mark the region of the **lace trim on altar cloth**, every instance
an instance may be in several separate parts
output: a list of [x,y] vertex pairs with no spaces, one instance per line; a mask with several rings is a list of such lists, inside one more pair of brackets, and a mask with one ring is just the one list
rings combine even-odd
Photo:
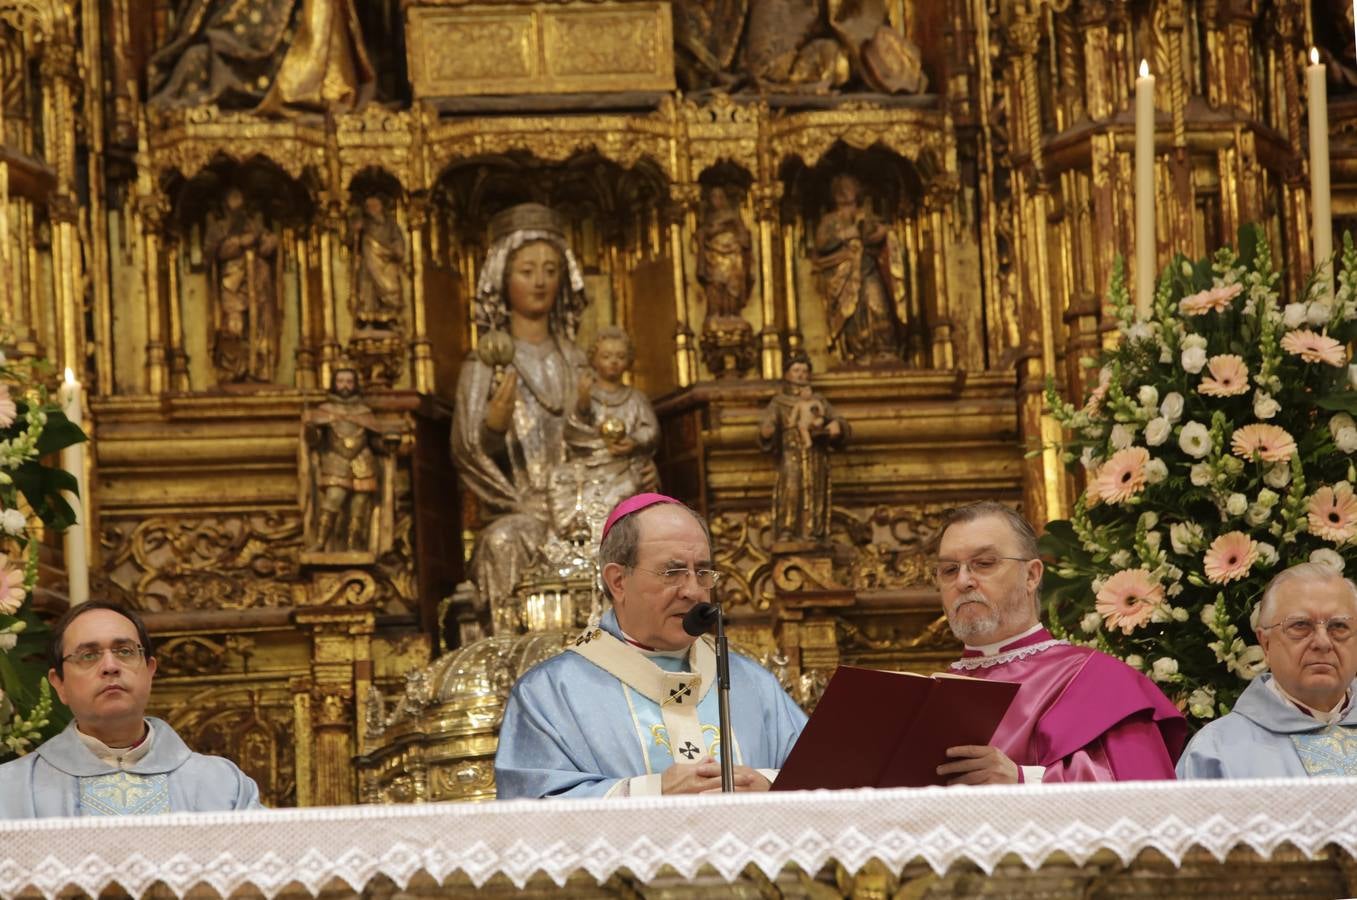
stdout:
[[951,668],[971,670],[981,668],[988,668],[1022,659],[1036,654],[1054,646],[1069,644],[1067,640],[1051,639],[1028,646],[996,654],[992,656],[963,658],[951,664]]

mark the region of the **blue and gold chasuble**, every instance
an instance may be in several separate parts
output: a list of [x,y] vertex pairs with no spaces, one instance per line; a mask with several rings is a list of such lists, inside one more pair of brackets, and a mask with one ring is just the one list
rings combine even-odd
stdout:
[[[598,627],[585,631],[567,651],[533,668],[518,681],[507,703],[496,760],[496,781],[499,798],[659,793],[659,778],[674,762],[691,763],[721,755],[715,652],[706,640],[695,641],[684,658],[646,654],[623,641],[614,614],[610,609]],[[731,656],[732,757],[735,764],[761,769],[772,779],[805,724],[805,715],[766,669],[734,652]]]
[[[1271,687],[1271,673],[1257,676],[1240,696],[1231,713],[1203,727],[1189,743],[1177,765],[1178,778],[1232,778],[1357,776],[1357,702],[1351,702],[1339,721],[1327,725],[1301,711]],[[1357,690],[1357,680],[1348,686],[1350,699]]]

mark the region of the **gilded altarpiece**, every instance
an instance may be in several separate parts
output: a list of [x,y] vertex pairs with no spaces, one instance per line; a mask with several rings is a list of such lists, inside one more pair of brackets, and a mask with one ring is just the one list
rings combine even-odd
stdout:
[[[551,205],[566,219],[590,297],[579,340],[620,324],[637,345],[633,380],[660,414],[660,483],[709,515],[737,643],[766,664],[809,706],[837,662],[933,670],[955,653],[928,576],[929,547],[946,506],[981,496],[1017,503],[1034,522],[1062,515],[1072,495],[1040,396],[1046,377],[1077,389],[1082,355],[1110,338],[1105,293],[1115,254],[1132,255],[1132,79],[1142,56],[1157,71],[1157,259],[1206,253],[1250,220],[1265,223],[1294,292],[1310,264],[1300,55],[1316,39],[1334,61],[1347,51],[1328,5],[1290,0],[981,0],[890,3],[884,26],[923,79],[885,79],[825,35],[795,51],[815,71],[760,68],[728,36],[776,44],[748,5],[719,5],[709,47],[693,41],[690,5],[625,0],[463,5],[425,0],[365,4],[334,38],[348,50],[328,88],[309,98],[300,87],[317,64],[274,49],[289,89],[244,82],[211,104],[180,103],[160,79],[177,45],[210,46],[165,0],[0,0],[0,317],[9,328],[5,352],[47,356],[87,384],[95,588],[143,609],[163,645],[155,705],[197,748],[236,757],[276,805],[488,796],[497,714],[514,669],[558,648],[509,637],[455,673],[448,653],[488,622],[448,619],[481,516],[448,459],[448,431],[458,367],[477,342],[471,302],[494,213],[525,200]],[[356,362],[373,416],[406,436],[393,467],[390,549],[349,564],[307,562],[298,487],[300,420]],[[757,447],[758,421],[793,350],[808,354],[815,386],[853,426],[853,441],[833,458],[830,542],[814,553],[780,549],[770,527],[773,469]],[[870,228],[880,286],[848,295],[842,316],[826,307],[827,231],[846,175],[859,184],[854,207]],[[1333,63],[1330,113],[1336,218],[1357,225],[1357,109],[1350,75]],[[739,289],[719,301],[731,327],[709,330],[712,189],[740,255]],[[833,338],[854,302],[883,298],[894,346],[866,359]],[[222,310],[265,324],[232,330],[271,365],[224,366]],[[381,232],[387,268],[375,279],[364,236]],[[376,283],[387,310],[378,328],[360,314]],[[44,575],[52,612],[59,608],[63,576],[58,565]]]

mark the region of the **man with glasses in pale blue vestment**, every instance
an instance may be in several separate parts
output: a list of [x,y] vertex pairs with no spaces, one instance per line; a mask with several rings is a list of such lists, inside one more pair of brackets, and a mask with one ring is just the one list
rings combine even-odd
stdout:
[[75,717],[66,729],[28,754],[0,767],[0,819],[76,816],[139,815],[172,812],[201,812],[262,808],[255,782],[227,759],[193,753],[166,722],[144,716],[156,667],[152,644],[140,617],[118,604],[97,600],[71,607],[53,628],[49,681]]
[[[708,792],[721,789],[719,723],[715,652],[708,642],[685,633],[682,618],[696,604],[707,601],[718,578],[711,556],[709,532],[699,514],[674,499],[658,494],[641,494],[621,501],[606,520],[598,556],[601,578],[612,604],[597,627],[586,630],[567,650],[528,671],[515,685],[506,707],[495,764],[498,798],[611,797]],[[767,790],[803,728],[807,717],[766,669],[733,651],[730,657],[730,704],[735,790]]]
[[1258,608],[1256,634],[1271,672],[1254,677],[1228,715],[1208,724],[1192,739],[1178,765],[1179,778],[1217,778],[1357,776],[1357,680],[1357,641],[1352,636],[1357,620],[1357,585],[1326,565],[1303,562],[1279,573],[1266,588]]

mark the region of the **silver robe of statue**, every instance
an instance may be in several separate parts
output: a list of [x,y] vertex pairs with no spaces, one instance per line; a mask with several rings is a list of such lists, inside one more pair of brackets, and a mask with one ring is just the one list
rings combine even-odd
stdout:
[[553,340],[538,345],[516,339],[513,367],[518,374],[518,390],[510,430],[501,436],[484,425],[485,410],[492,388],[494,370],[474,355],[465,361],[459,378],[452,441],[453,454],[463,480],[496,517],[479,534],[471,564],[471,577],[494,610],[505,601],[550,534],[549,491],[552,475],[567,464],[564,411],[575,395],[576,372],[586,365],[582,352],[569,341]]
[[[616,504],[627,497],[658,487],[653,457],[657,446],[659,425],[650,402],[640,391],[626,385],[614,390],[596,383],[591,390],[591,407],[588,416],[572,410],[565,425],[565,436],[573,466],[562,471],[555,481],[552,493],[552,514],[558,530],[570,533],[596,522],[601,523]],[[603,430],[609,420],[618,422],[636,445],[629,454],[618,456],[611,452]],[[595,541],[600,535],[589,534]]]

